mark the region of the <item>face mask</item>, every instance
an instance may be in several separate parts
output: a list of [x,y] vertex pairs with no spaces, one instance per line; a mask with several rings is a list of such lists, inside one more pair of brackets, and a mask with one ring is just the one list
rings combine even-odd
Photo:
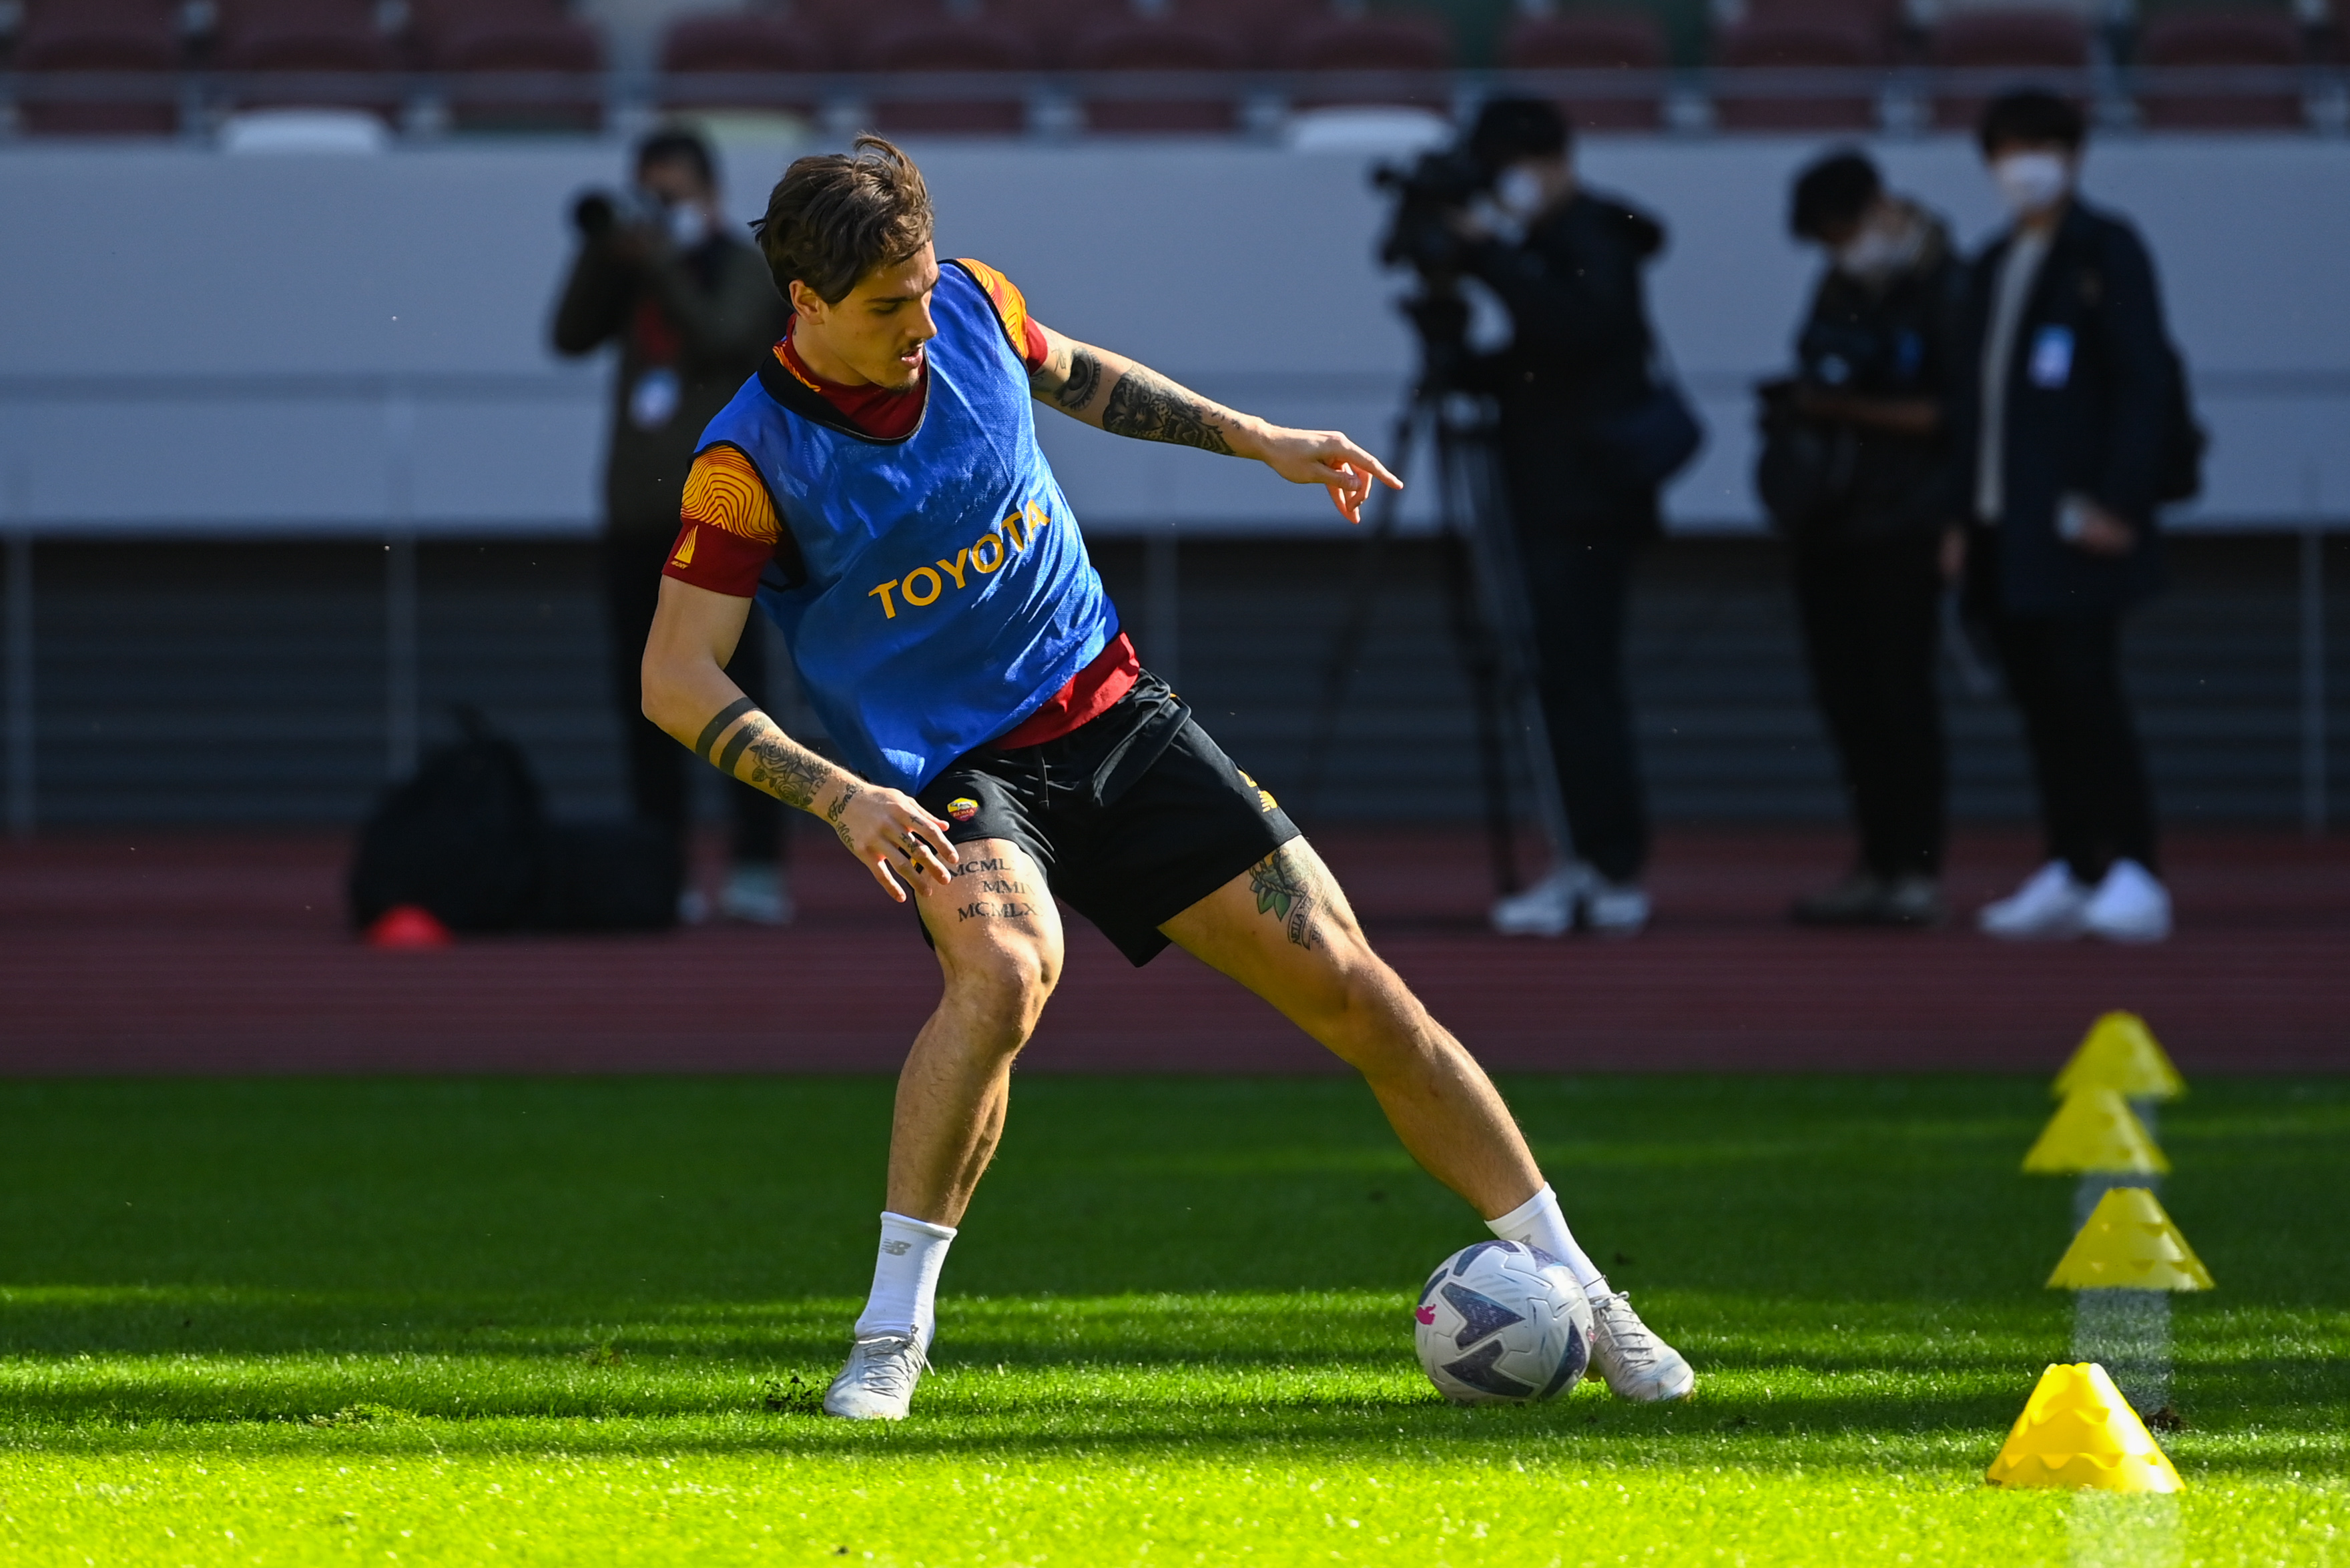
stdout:
[[1833,253],[1833,263],[1838,271],[1861,281],[1878,281],[1900,272],[1915,262],[1922,248],[1924,237],[1920,225],[1904,223],[1890,230],[1872,223],[1844,246]]
[[1990,174],[2013,216],[2023,217],[2045,211],[2058,202],[2068,192],[2072,173],[2070,160],[2056,152],[2033,151],[2005,154],[1991,164]]
[[1494,184],[1494,202],[1501,209],[1521,222],[1529,221],[1539,213],[1544,203],[1545,192],[1543,179],[1534,169],[1519,163],[1503,171]]
[[667,209],[664,221],[672,244],[679,249],[690,249],[700,244],[708,237],[712,226],[709,215],[701,206],[688,202],[681,202]]

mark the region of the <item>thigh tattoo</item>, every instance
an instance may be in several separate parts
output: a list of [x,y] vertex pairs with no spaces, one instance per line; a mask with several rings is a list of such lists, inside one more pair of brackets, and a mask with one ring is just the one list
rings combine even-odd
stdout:
[[1260,915],[1269,915],[1284,926],[1288,940],[1309,950],[1322,940],[1314,919],[1316,909],[1327,902],[1311,862],[1292,844],[1283,846],[1251,869],[1251,884]]
[[1026,919],[1036,916],[1039,895],[1015,870],[1015,862],[1005,857],[961,859],[952,869],[956,918],[959,922],[978,919]]

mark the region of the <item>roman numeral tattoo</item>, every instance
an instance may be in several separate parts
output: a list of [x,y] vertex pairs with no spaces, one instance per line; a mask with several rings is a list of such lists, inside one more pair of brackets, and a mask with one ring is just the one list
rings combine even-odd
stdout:
[[1138,439],[1185,445],[1224,455],[1235,455],[1221,427],[1222,415],[1213,404],[1141,366],[1130,366],[1111,389],[1101,425],[1104,431]]
[[1313,916],[1322,898],[1306,860],[1287,845],[1251,868],[1251,884],[1260,915],[1269,915],[1282,924],[1291,943],[1310,950],[1321,941]]

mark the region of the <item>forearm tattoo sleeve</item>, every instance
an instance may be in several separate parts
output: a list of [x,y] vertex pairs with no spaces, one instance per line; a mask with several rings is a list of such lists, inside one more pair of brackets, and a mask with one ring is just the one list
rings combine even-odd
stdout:
[[[739,778],[798,809],[810,809],[830,767],[825,761],[786,735],[746,697],[717,713],[701,733],[695,749],[727,776]],[[746,752],[751,761],[747,771],[737,774]],[[736,719],[743,721],[728,734]]]
[[1131,365],[1111,389],[1101,426],[1109,432],[1144,440],[1187,445],[1220,454],[1235,455],[1222,428],[1225,415],[1215,405],[1142,366]]

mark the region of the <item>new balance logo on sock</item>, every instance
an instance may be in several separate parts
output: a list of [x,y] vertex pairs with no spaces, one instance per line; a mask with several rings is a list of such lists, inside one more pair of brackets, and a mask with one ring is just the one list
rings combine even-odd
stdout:
[[910,1241],[896,1239],[886,1239],[880,1243],[881,1251],[892,1256],[904,1256],[910,1249]]

